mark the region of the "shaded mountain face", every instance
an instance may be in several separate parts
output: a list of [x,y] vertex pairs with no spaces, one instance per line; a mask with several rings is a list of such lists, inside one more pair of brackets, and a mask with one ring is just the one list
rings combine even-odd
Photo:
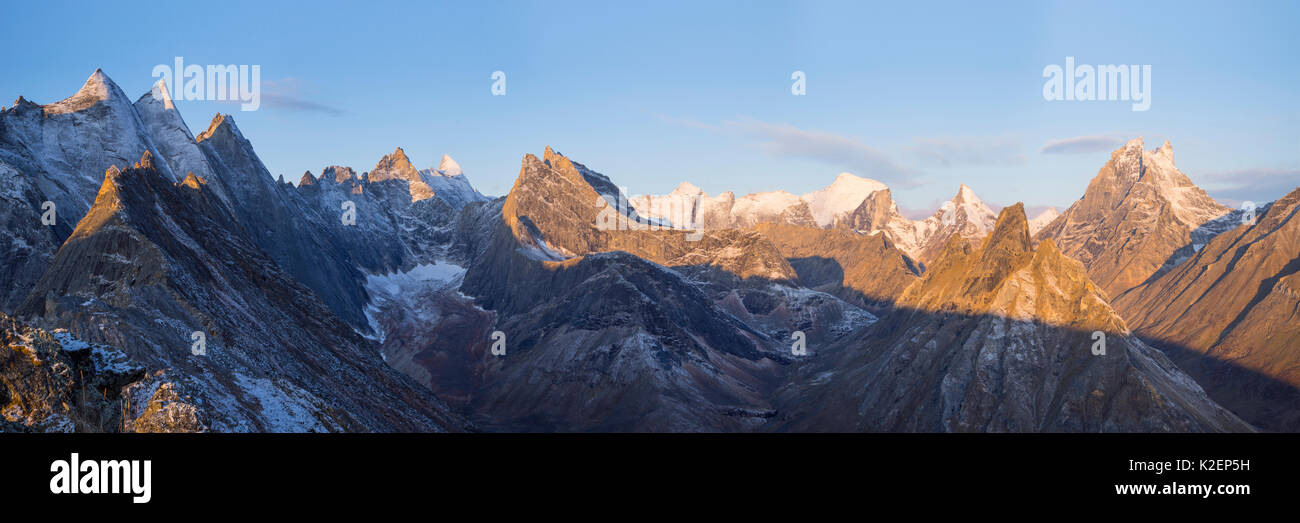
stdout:
[[[833,345],[804,365],[778,393],[775,406],[783,413],[772,422],[780,430],[946,431],[1251,431],[1251,427],[1209,399],[1202,389],[1163,355],[1130,335],[1099,289],[1088,278],[1081,263],[1064,256],[1049,239],[1033,249],[1021,204],[1003,209],[992,232],[978,246],[954,236],[923,277],[906,288],[897,308],[858,335]],[[1105,355],[1094,355],[1093,332],[1106,336]]]
[[236,224],[253,243],[296,279],[311,288],[329,307],[332,312],[356,328],[369,329],[363,312],[367,300],[363,290],[364,276],[341,241],[324,225],[338,220],[337,215],[327,214],[305,201],[293,186],[278,182],[267,170],[230,115],[217,115],[196,140],[214,174],[209,181],[218,197],[227,196]]
[[47,225],[42,222],[42,216],[49,208],[42,209],[45,199],[31,183],[31,179],[0,160],[0,211],[0,263],[6,270],[0,272],[0,309],[12,312],[19,305],[26,294],[48,267],[67,232],[61,232],[59,224]]
[[505,333],[507,356],[490,360],[470,403],[476,422],[486,427],[519,430],[641,430],[652,431],[743,430],[755,428],[770,411],[764,397],[789,359],[772,349],[770,340],[716,307],[709,297],[679,274],[624,252],[596,253],[556,263],[527,257],[503,227],[497,243],[488,252],[490,264],[471,267],[461,289],[499,316],[493,328]]
[[1263,429],[1300,431],[1300,346],[1300,236],[1300,220],[1295,216],[1300,206],[1300,187],[1261,211],[1254,223],[1246,223],[1212,238],[1186,261],[1150,281],[1129,290],[1114,300],[1116,309],[1123,313],[1136,333],[1163,348],[1204,385],[1213,398]]
[[1212,220],[1228,213],[1229,209],[1215,202],[1175,167],[1172,149],[1168,142],[1155,151],[1144,151],[1142,138],[1137,138],[1114,152],[1108,162],[1091,181],[1083,197],[1038,233],[1036,239],[1052,239],[1066,255],[1082,261],[1088,269],[1089,276],[1112,298],[1142,283],[1158,271],[1183,248],[1192,243],[1191,233]]
[[[773,413],[765,399],[793,360],[787,345],[791,331],[804,327],[812,339],[836,338],[875,318],[831,295],[802,288],[792,267],[764,235],[757,231],[721,230],[702,233],[692,241],[685,230],[649,230],[651,222],[630,209],[617,209],[618,190],[613,181],[548,149],[542,159],[527,155],[511,193],[497,204],[465,210],[461,220],[474,223],[465,245],[469,265],[459,289],[493,317],[492,328],[505,334],[507,355],[491,356],[487,340],[471,346],[469,359],[450,347],[400,359],[426,361],[425,371],[415,375],[444,377],[443,383],[431,383],[439,391],[447,382],[472,384],[454,391],[481,427],[513,430],[755,430]],[[462,306],[443,305],[448,317],[481,326]]]
[[[175,184],[163,176],[147,151],[140,161],[128,169],[109,168],[94,205],[69,238],[19,311],[43,325],[65,325],[77,339],[120,346],[131,359],[150,369],[162,369],[191,391],[208,427],[221,431],[348,431],[441,430],[461,427],[436,398],[382,363],[373,347],[333,314],[315,294],[292,277],[245,236],[235,213],[207,186],[207,181],[192,175]],[[195,354],[195,332],[202,334],[203,354]]]

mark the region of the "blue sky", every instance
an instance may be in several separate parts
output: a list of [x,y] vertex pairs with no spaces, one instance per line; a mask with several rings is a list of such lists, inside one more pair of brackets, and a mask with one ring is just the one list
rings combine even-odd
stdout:
[[[1272,200],[1300,184],[1300,74],[1297,2],[934,2],[658,2],[644,6],[623,2],[318,2],[300,5],[261,2],[33,3],[0,19],[0,105],[22,96],[46,104],[70,95],[99,66],[133,98],[149,90],[153,67],[182,56],[188,64],[260,64],[264,104],[251,113],[225,102],[182,101],[177,104],[194,133],[200,132],[215,112],[230,112],[271,171],[296,181],[303,171],[337,163],[367,170],[384,154],[401,145],[419,167],[435,165],[444,152],[453,155],[482,193],[504,195],[518,174],[521,156],[550,146],[605,174],[634,194],[667,192],[686,179],[712,193],[784,189],[798,194],[826,186],[841,170],[886,181],[903,207],[914,213],[935,207],[965,182],[989,203],[1067,206],[1079,196],[1115,147],[1140,134],[1151,149],[1171,139],[1179,168],[1221,200]],[[1136,113],[1123,101],[1049,102],[1042,97],[1044,66],[1063,63],[1068,55],[1079,64],[1151,64],[1151,110]],[[806,72],[806,96],[791,95],[791,73]],[[506,72],[506,96],[491,96],[492,73]]]

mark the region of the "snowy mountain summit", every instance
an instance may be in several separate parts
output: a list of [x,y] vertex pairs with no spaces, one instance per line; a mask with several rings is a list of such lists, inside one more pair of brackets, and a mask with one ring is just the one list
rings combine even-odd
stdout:
[[846,228],[865,234],[884,232],[892,243],[915,260],[925,262],[933,258],[950,236],[957,233],[968,239],[979,239],[991,231],[996,220],[996,213],[978,197],[970,187],[963,184],[955,196],[930,217],[915,221],[903,217],[884,182],[841,172],[827,187],[800,196],[784,191],[760,192],[737,197],[730,191],[712,197],[690,182],[683,182],[669,194],[632,198],[630,203],[639,214],[667,221],[676,225],[705,229],[745,228],[764,223],[778,223],[826,228]]

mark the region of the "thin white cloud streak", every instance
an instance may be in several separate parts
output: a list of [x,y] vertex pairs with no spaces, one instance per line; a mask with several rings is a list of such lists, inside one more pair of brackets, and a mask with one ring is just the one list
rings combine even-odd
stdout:
[[1044,154],[1071,154],[1101,152],[1111,151],[1120,147],[1126,142],[1124,138],[1113,135],[1086,135],[1049,141],[1039,151]]
[[957,166],[1011,166],[1024,164],[1026,159],[1021,150],[1019,139],[1005,137],[950,137],[918,138],[904,150],[915,159],[922,165],[945,168]]

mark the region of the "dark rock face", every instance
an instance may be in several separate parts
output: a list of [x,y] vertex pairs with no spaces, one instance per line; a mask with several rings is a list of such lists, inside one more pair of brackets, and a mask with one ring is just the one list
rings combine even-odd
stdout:
[[[513,430],[753,430],[765,419],[751,413],[767,413],[764,390],[769,390],[792,359],[777,347],[781,344],[721,309],[702,289],[712,284],[729,288],[745,279],[771,277],[773,281],[795,281],[793,269],[761,235],[732,230],[686,240],[684,231],[637,230],[634,210],[618,215],[632,225],[607,231],[597,227],[603,200],[599,190],[617,191],[608,179],[548,150],[546,163],[528,155],[512,193],[500,205],[466,213],[466,219],[474,219],[491,240],[466,250],[477,250],[460,290],[496,316],[494,329],[506,334],[507,355],[503,359],[487,353],[487,345],[475,346],[475,370],[469,373],[481,384],[466,401],[477,422],[488,428]],[[468,218],[475,213],[495,208],[497,217]],[[654,261],[677,266],[672,270]]]
[[1171,355],[1206,387],[1212,397],[1260,427],[1272,430],[1300,431],[1300,337],[1300,246],[1300,220],[1295,216],[1300,206],[1300,188],[1274,202],[1253,224],[1243,224],[1212,239],[1187,260],[1167,272],[1119,296],[1114,302],[1137,334],[1169,350]]
[[329,307],[332,312],[356,328],[369,329],[362,311],[367,300],[363,288],[364,277],[347,249],[321,225],[337,219],[308,204],[292,186],[277,183],[253,151],[251,144],[240,132],[229,115],[218,115],[196,139],[214,173],[214,178],[207,181],[214,187],[213,192],[230,196],[231,207],[237,226],[281,267],[317,294]]
[[[506,198],[488,204],[467,206],[458,214],[447,257],[467,267],[462,280],[420,289],[404,312],[389,303],[380,303],[384,353],[390,363],[465,408],[479,426],[493,430],[585,431],[596,430],[699,431],[759,429],[774,413],[766,399],[796,359],[790,348],[791,332],[803,329],[810,343],[825,343],[875,319],[872,315],[832,295],[803,288],[786,258],[761,232],[729,229],[698,233],[654,228],[633,209],[618,209],[605,203],[618,200],[617,188],[608,178],[547,149],[544,160],[526,155],[514,188]],[[505,357],[491,354],[492,331],[505,333]],[[423,333],[410,326],[424,321]]]
[[[373,347],[333,314],[308,288],[294,280],[245,236],[234,213],[196,176],[174,185],[159,174],[149,154],[127,170],[109,169],[95,204],[70,237],[20,310],[44,325],[67,325],[79,339],[116,345],[145,367],[178,373],[211,418],[210,428],[222,431],[442,430],[462,427],[437,399],[382,363]],[[137,430],[158,430],[158,420],[186,410],[175,387],[164,387],[160,382],[138,388],[148,399],[131,407]],[[192,333],[204,333],[207,354],[193,355]]]
[[[1121,319],[1108,307],[1100,290],[1089,281],[1081,264],[1062,255],[1049,240],[1032,250],[1021,205],[1004,208],[993,231],[978,248],[955,236],[927,273],[903,293],[897,309],[866,329],[862,334],[837,344],[802,368],[777,395],[778,416],[772,423],[781,430],[949,431],[1248,431],[1251,427],[1210,400],[1197,384],[1160,353],[1128,334]],[[1105,355],[1092,354],[1092,332],[1104,332],[1107,342]]]
[[508,354],[503,358],[490,357],[479,388],[469,402],[478,422],[489,428],[517,430],[597,430],[684,431],[753,429],[761,419],[731,414],[740,411],[768,412],[763,393],[788,358],[770,348],[771,342],[731,316],[717,309],[707,296],[676,273],[626,253],[599,253],[560,262],[541,261],[519,254],[503,227],[501,243],[491,252],[492,265],[471,267],[461,291],[478,296],[480,305],[499,314],[495,328],[506,334]]

